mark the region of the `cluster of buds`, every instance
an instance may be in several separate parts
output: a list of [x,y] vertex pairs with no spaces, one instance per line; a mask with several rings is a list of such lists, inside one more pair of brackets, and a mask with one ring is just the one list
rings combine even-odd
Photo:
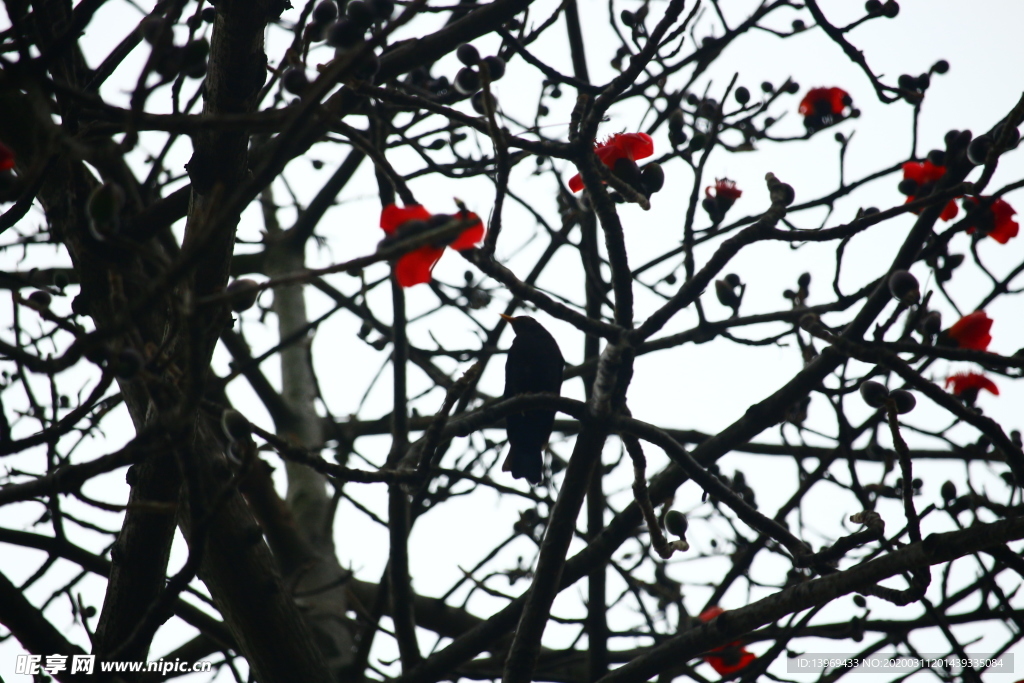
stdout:
[[910,412],[916,407],[916,399],[912,393],[906,390],[900,389],[889,391],[883,384],[870,380],[861,383],[859,390],[862,398],[867,405],[873,408],[893,407],[898,414],[905,414]]
[[494,55],[485,57],[481,57],[476,47],[468,43],[459,46],[455,55],[464,66],[457,73],[454,80],[454,88],[460,95],[470,97],[472,107],[478,114],[486,115],[489,107],[493,112],[497,105],[496,99],[486,89],[482,89],[484,76],[490,82],[497,81],[504,76],[506,69],[505,61],[501,57]]

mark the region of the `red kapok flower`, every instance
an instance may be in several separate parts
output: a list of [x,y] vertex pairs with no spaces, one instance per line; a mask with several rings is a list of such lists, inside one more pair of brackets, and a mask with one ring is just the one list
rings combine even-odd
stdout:
[[[604,166],[614,168],[616,162],[621,159],[633,161],[651,156],[653,152],[653,140],[647,133],[619,133],[612,136],[605,141],[595,145],[594,151]],[[569,187],[572,192],[578,192],[584,188],[580,174],[575,174],[569,181]]]
[[804,124],[807,129],[812,132],[839,122],[846,117],[846,109],[852,106],[852,99],[848,93],[842,89],[837,87],[829,88],[814,88],[808,91],[800,102],[798,111],[804,118]]
[[1006,244],[1012,238],[1018,235],[1019,229],[1018,223],[1011,218],[1017,213],[1009,203],[1000,198],[997,199],[984,209],[978,211],[979,199],[972,197],[965,197],[963,201],[964,209],[970,213],[971,224],[967,230],[968,234],[972,234],[978,229],[984,236],[988,236],[1001,244]]
[[[705,655],[704,660],[720,675],[727,675],[738,672],[746,667],[756,659],[756,655],[746,650],[740,641],[735,641],[727,645],[713,649],[709,652],[720,653],[713,655]],[[705,623],[710,621],[724,612],[723,608],[713,605],[699,615],[699,620]]]
[[984,389],[995,395],[999,395],[999,391],[997,385],[983,374],[971,372],[961,372],[948,377],[944,385],[948,388],[952,385],[952,393],[957,396],[961,396],[970,391],[973,391],[976,397],[978,391]]
[[13,169],[15,164],[15,154],[10,148],[1,142],[0,143],[0,171],[7,171]]
[[[912,180],[916,185],[916,189],[908,195],[906,203],[928,195],[946,171],[946,167],[934,165],[929,160],[922,162],[908,162],[903,164],[903,170],[904,180]],[[957,215],[958,208],[954,200],[950,200],[940,215],[940,220],[949,221]],[[920,213],[917,209],[914,213]]]
[[469,226],[447,245],[428,244],[402,255],[393,266],[398,284],[403,287],[409,287],[430,281],[432,270],[443,254],[446,245],[460,251],[471,248],[480,242],[484,235],[484,227],[479,217],[474,213],[461,210],[454,216],[442,215],[431,215],[422,205],[412,205],[405,207],[399,207],[394,204],[388,204],[381,212],[380,226],[388,236],[406,236],[433,227],[437,227],[451,220],[456,219],[470,222]]
[[963,317],[955,323],[946,331],[945,336],[961,348],[982,351],[986,350],[992,339],[989,333],[993,322],[984,311],[977,311]]
[[712,221],[716,225],[720,223],[737,198],[742,195],[742,191],[736,187],[736,183],[726,178],[716,179],[713,189],[710,185],[705,190],[706,196],[702,201],[702,206]]
[[716,179],[713,194],[711,186],[706,187],[705,192],[707,197],[714,199],[717,198],[719,199],[724,198],[733,202],[742,195],[742,191],[736,187],[736,182],[726,178]]

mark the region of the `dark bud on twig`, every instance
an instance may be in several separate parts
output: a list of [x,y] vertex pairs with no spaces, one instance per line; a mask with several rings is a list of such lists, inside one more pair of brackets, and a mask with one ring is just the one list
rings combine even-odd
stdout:
[[750,91],[745,87],[741,86],[736,89],[734,96],[737,102],[742,105],[746,104],[750,99]]
[[480,60],[479,50],[469,43],[460,45],[456,52],[456,56],[460,62],[467,66],[475,66]]
[[285,90],[293,94],[301,96],[309,85],[309,80],[304,70],[300,67],[293,67],[286,70],[282,77],[282,84]]
[[898,270],[893,272],[889,279],[889,289],[893,297],[900,301],[902,304],[910,305],[918,303],[921,295],[917,278],[907,270]]
[[471,95],[480,90],[481,83],[479,74],[473,68],[465,67],[458,71],[454,81],[456,90],[463,95]]
[[326,34],[326,42],[332,47],[346,49],[353,47],[363,40],[365,29],[352,20],[343,18],[331,25]]
[[916,399],[912,393],[905,390],[900,389],[890,392],[889,398],[893,401],[897,414],[905,414],[910,412],[916,407]]
[[935,63],[931,66],[931,71],[938,74],[946,74],[949,70],[949,64],[947,60],[940,60]]
[[474,94],[471,99],[471,104],[473,108],[477,113],[483,115],[487,113],[485,102],[489,102],[492,109],[497,109],[497,102],[494,96],[491,94],[481,90]]
[[481,69],[486,71],[491,82],[500,80],[505,75],[506,65],[504,60],[497,56],[489,56],[481,59]]
[[640,170],[642,186],[645,194],[649,196],[659,191],[663,188],[665,179],[664,171],[660,164],[656,163],[649,163]]
[[259,285],[253,280],[244,278],[235,280],[227,286],[226,292],[229,296],[232,310],[239,312],[247,310],[253,306],[256,302],[260,292]]
[[206,38],[202,38],[190,42],[183,46],[181,53],[181,73],[186,76],[192,78],[201,78],[206,75],[207,67],[207,61],[210,46]]
[[312,13],[312,18],[314,22],[322,24],[327,24],[334,21],[338,16],[338,8],[333,0],[321,0],[315,7]]
[[882,4],[880,0],[868,0],[865,4],[865,10],[869,16],[880,16],[882,12]]
[[861,608],[865,608],[867,604],[866,599],[861,595],[855,594],[853,598],[854,603],[857,607]]
[[935,166],[946,166],[946,159],[945,152],[942,150],[935,149],[928,152],[926,159]]
[[878,382],[869,380],[861,383],[859,390],[862,398],[867,405],[873,408],[879,408],[883,406],[887,398],[889,398],[889,393],[886,387]]
[[765,81],[760,86],[762,91],[769,94],[774,91],[774,87],[772,83]]
[[951,481],[945,481],[941,487],[941,496],[947,505],[956,499],[957,495],[956,485]]
[[917,193],[918,187],[918,183],[914,180],[910,178],[906,178],[901,180],[897,187],[899,192],[907,196],[913,196]]
[[30,306],[38,310],[44,310],[48,309],[52,301],[52,297],[50,293],[42,290],[35,290],[26,298]]
[[374,21],[374,14],[367,3],[362,0],[352,0],[347,4],[346,11],[346,15],[358,26],[365,29],[370,27]]
[[226,409],[222,415],[221,424],[223,432],[228,439],[233,442],[246,439],[251,436],[251,426],[248,420],[240,413],[232,409]]
[[665,526],[668,531],[674,535],[681,538],[685,536],[688,526],[688,521],[685,514],[677,510],[670,510],[665,517]]
[[991,149],[992,145],[992,139],[987,135],[980,135],[971,141],[967,148],[967,157],[970,162],[975,165],[980,165],[984,164]]
[[734,310],[738,309],[741,303],[741,299],[734,289],[725,279],[715,281],[716,295],[721,304]]
[[765,176],[772,204],[780,204],[783,206],[789,206],[795,199],[795,191],[789,184],[779,181],[774,174],[769,172]]
[[799,287],[805,290],[808,289],[809,285],[811,281],[811,275],[805,272],[801,274],[798,278],[798,283]]
[[899,4],[893,0],[889,0],[882,5],[882,15],[891,19],[896,17],[899,13],[900,9]]
[[940,332],[942,328],[942,320],[941,313],[937,311],[930,311],[920,320],[919,330],[922,334],[928,337],[932,337]]
[[56,271],[53,275],[53,286],[61,290],[67,287],[70,283],[68,275],[64,272],[60,271]]

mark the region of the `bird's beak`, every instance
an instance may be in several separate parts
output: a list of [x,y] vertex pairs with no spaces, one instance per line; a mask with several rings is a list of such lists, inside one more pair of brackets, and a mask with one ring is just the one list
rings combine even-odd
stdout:
[[507,321],[511,322],[515,320],[514,316],[510,316],[503,314],[499,314],[500,317]]

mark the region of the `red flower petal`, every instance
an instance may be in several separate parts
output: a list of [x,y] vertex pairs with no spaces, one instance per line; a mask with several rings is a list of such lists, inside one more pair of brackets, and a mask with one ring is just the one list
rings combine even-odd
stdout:
[[396,278],[400,286],[409,287],[430,281],[433,268],[444,253],[444,248],[438,248],[427,245],[403,255],[398,260],[394,267]]
[[0,171],[5,171],[13,169],[15,164],[15,154],[10,148],[1,142],[0,143]]
[[[708,655],[703,658],[719,675],[726,675],[735,673],[745,668],[756,659],[755,655],[744,648],[740,648],[738,652],[732,653],[726,657]],[[739,645],[734,643],[733,647]]]
[[485,232],[484,226],[478,215],[472,212],[458,213],[457,217],[463,220],[474,221],[471,225],[458,236],[449,246],[456,251],[460,251],[472,248],[478,245],[483,239]]
[[[1019,232],[1019,224],[1011,218],[1017,213],[1010,204],[999,197],[986,209],[988,215],[976,221],[986,225],[991,218],[991,229],[985,234],[1001,244],[1005,244],[1012,238],[1017,236]],[[971,209],[979,204],[979,198],[968,197],[963,200],[965,209]],[[977,230],[977,225],[970,225],[967,230],[968,234],[972,234]]]
[[724,612],[725,610],[718,606],[711,606],[701,613],[698,618],[700,621],[705,623],[710,621]]
[[954,200],[950,200],[945,207],[939,217],[942,221],[948,221],[956,217],[959,210]]
[[983,374],[970,372],[961,372],[953,375],[947,378],[945,384],[947,388],[952,384],[953,386],[953,394],[959,396],[965,392],[972,389],[977,390],[985,389],[994,395],[999,395],[999,391],[997,385]]
[[835,115],[841,115],[847,106],[846,101],[849,96],[847,92],[837,87],[830,88],[814,88],[808,91],[799,104],[798,111],[802,116],[807,117],[819,113],[816,106],[820,102],[826,102],[831,113]]
[[399,207],[393,203],[388,205],[382,210],[380,222],[380,227],[388,234],[395,232],[400,226],[409,221],[414,220],[428,220],[432,215],[421,205],[412,205],[405,207]]
[[[604,142],[596,144],[594,151],[604,166],[610,168],[614,167],[616,161],[625,158],[633,161],[651,156],[653,152],[653,140],[647,133],[621,133],[613,135]],[[579,192],[584,187],[580,174],[575,174],[568,182],[569,187],[572,192]]]
[[947,332],[947,336],[954,341],[961,348],[983,351],[987,350],[992,338],[989,332],[992,326],[993,322],[984,311],[977,311],[963,317],[951,326]]
[[710,186],[706,187],[706,196],[710,198],[722,197],[734,201],[742,195],[742,190],[738,189],[735,182],[726,178],[716,179],[714,187],[716,193],[712,194]]
[[947,169],[943,166],[937,166],[926,160],[923,162],[908,162],[904,163],[902,168],[905,179],[911,179],[920,185],[937,182],[945,173]]

